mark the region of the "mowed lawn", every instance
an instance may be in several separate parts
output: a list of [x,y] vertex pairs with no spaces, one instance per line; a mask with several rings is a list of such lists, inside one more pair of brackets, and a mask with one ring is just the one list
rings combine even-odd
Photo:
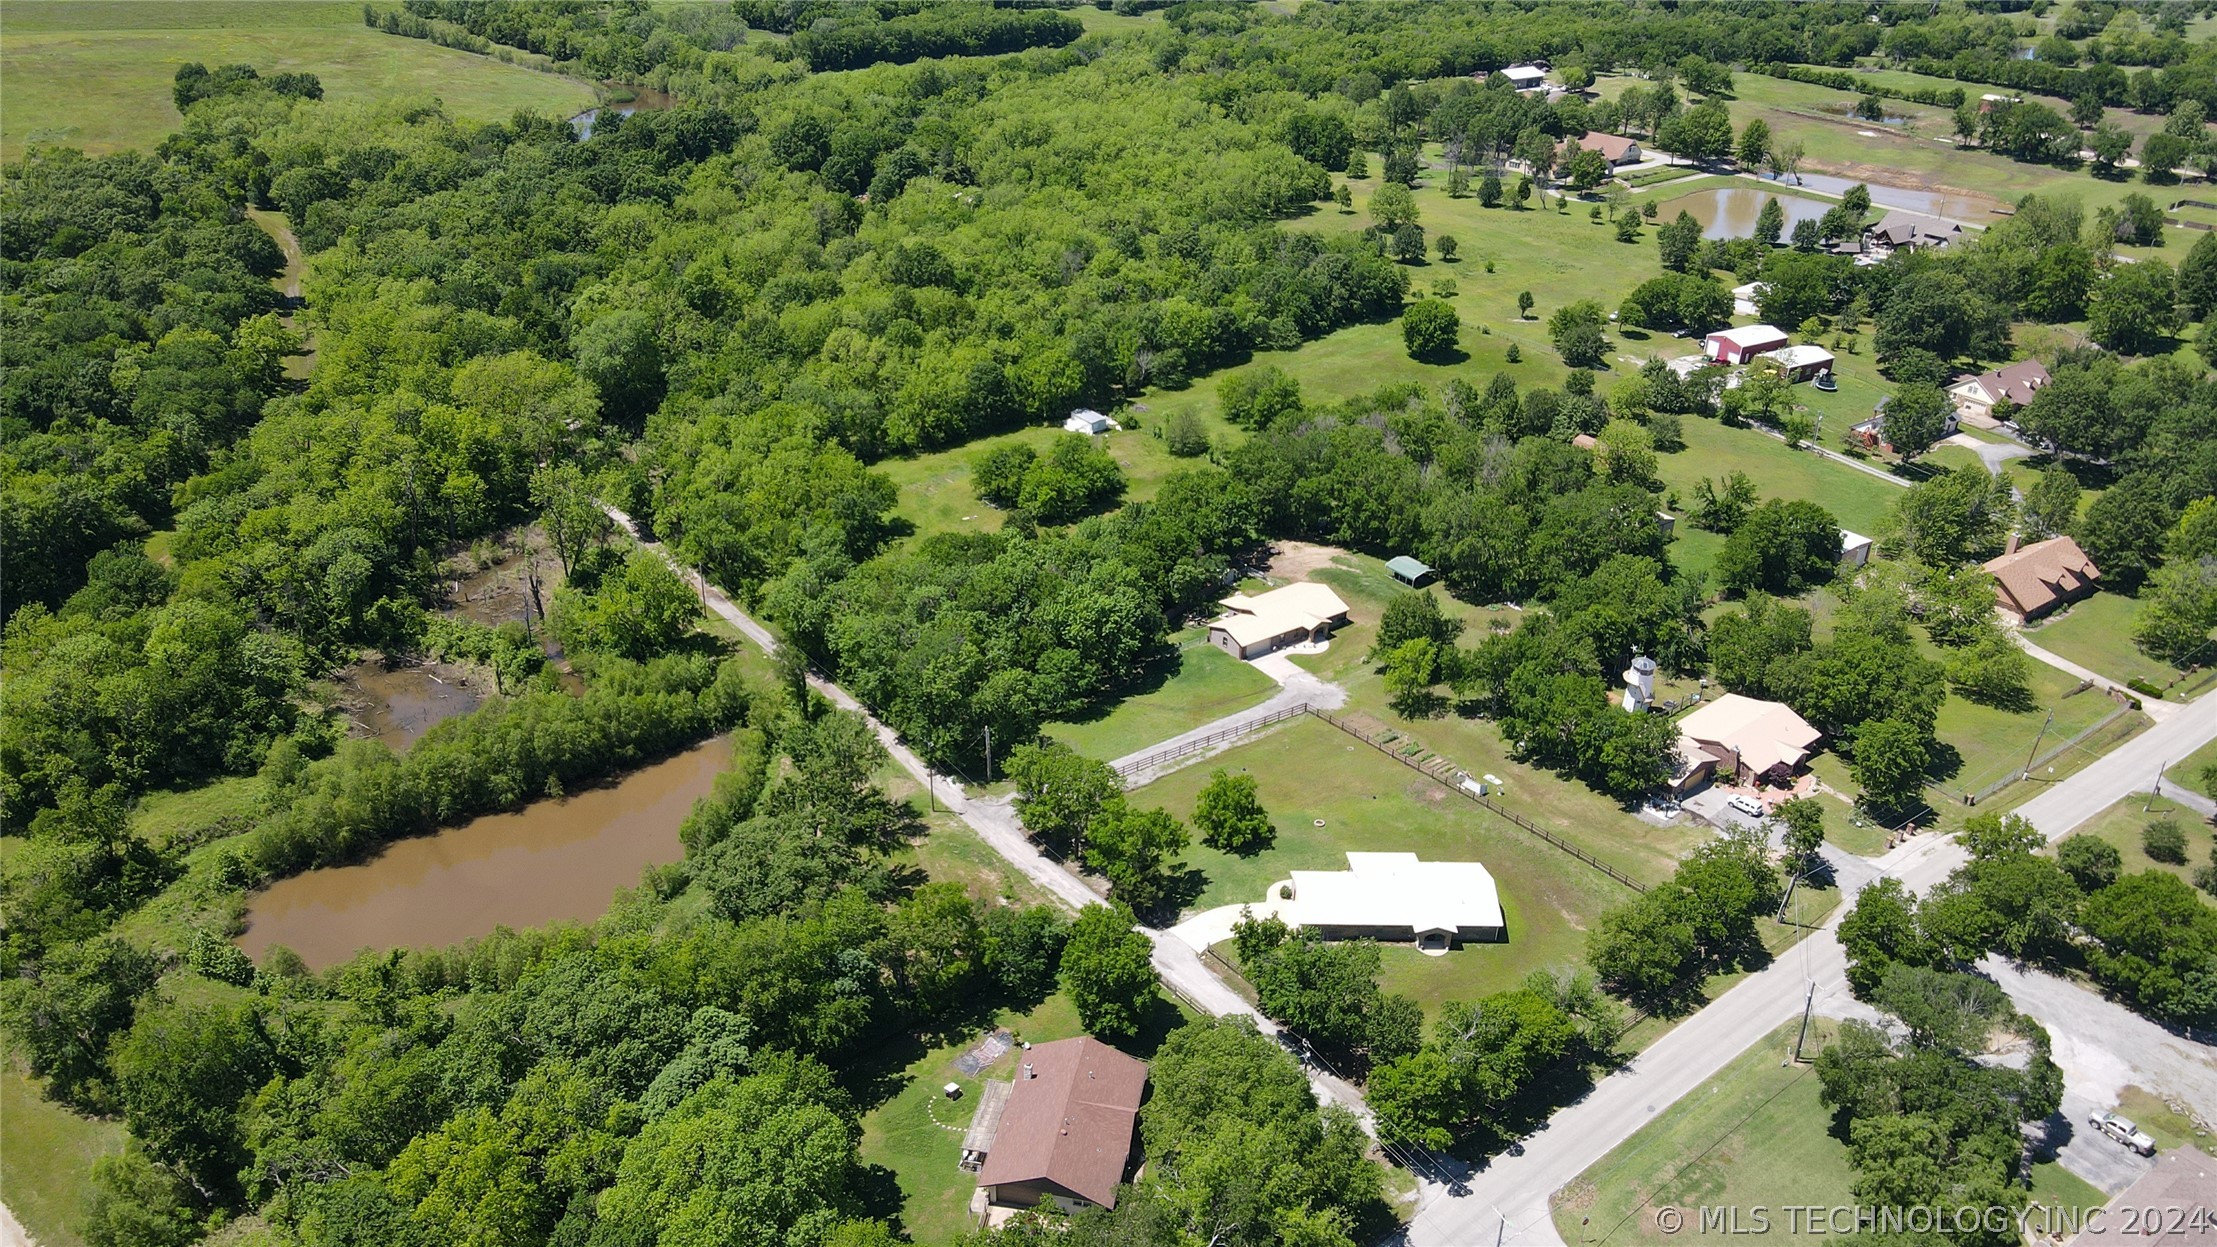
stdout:
[[[2120,853],[2122,874],[2130,874],[2153,870],[2170,873],[2191,885],[2194,870],[2211,862],[2213,835],[2211,826],[2199,814],[2166,799],[2145,794],[2131,794],[2077,829],[2076,834],[2090,834],[2116,847]],[[2157,862],[2145,853],[2141,839],[2147,823],[2162,819],[2174,820],[2186,834],[2186,865]],[[2217,905],[2217,899],[2196,889],[2196,893],[2205,903]]]
[[[970,1122],[985,1080],[1008,1077],[1023,1050],[1017,1046],[977,1074],[962,1073],[954,1062],[984,1036],[975,1035],[925,1051],[893,1077],[901,1089],[862,1117],[861,1160],[891,1169],[902,1195],[902,1220],[911,1238],[920,1243],[952,1242],[973,1229],[966,1207],[975,1187],[975,1175],[960,1170],[962,1132]],[[1005,1014],[996,1020],[1020,1041],[1043,1042],[1084,1034],[1070,1000],[1057,994],[1026,1014]],[[959,1099],[947,1100],[942,1087],[951,1080],[963,1089]]]
[[[1249,366],[1278,366],[1301,383],[1307,402],[1332,402],[1411,380],[1436,388],[1452,376],[1480,385],[1500,371],[1524,387],[1560,385],[1568,372],[1549,340],[1545,320],[1554,309],[1579,299],[1594,299],[1613,311],[1634,286],[1661,272],[1652,224],[1635,243],[1616,242],[1612,226],[1588,220],[1589,203],[1574,201],[1566,213],[1550,208],[1483,208],[1474,194],[1457,200],[1446,194],[1436,145],[1425,149],[1430,167],[1414,192],[1420,221],[1431,243],[1446,234],[1458,240],[1458,260],[1446,263],[1432,253],[1425,263],[1406,265],[1413,299],[1433,297],[1441,282],[1451,282],[1456,293],[1444,296],[1461,317],[1460,359],[1418,362],[1407,355],[1398,319],[1346,327],[1291,350],[1258,352]],[[1322,203],[1309,217],[1289,223],[1289,229],[1357,232],[1373,224],[1366,205],[1381,183],[1375,175],[1347,182],[1355,202],[1352,211]],[[1189,390],[1153,394],[1146,400],[1157,417],[1179,409],[1215,414],[1217,384],[1236,367],[1198,380]],[[1638,365],[1657,342],[1613,338],[1603,386]],[[1667,184],[1635,194],[1632,203],[1679,196],[1678,184]],[[1520,319],[1516,299],[1523,290],[1533,292],[1536,304],[1530,319]],[[1517,364],[1505,358],[1512,343],[1521,353]]]
[[[2035,743],[2043,755],[2121,709],[2121,704],[2094,687],[2075,692],[2080,680],[2045,663],[2032,659],[2027,666],[2033,706],[2017,712],[1973,703],[1951,692],[1939,709],[1935,725],[1935,736],[1959,755],[1960,766],[1940,782],[1951,792],[1974,792],[2021,769],[2034,757]],[[1926,657],[1944,661],[1945,652],[1920,641]]]
[[[1566,1242],[1663,1244],[1728,1233],[1720,1226],[1701,1232],[1700,1208],[1738,1209],[1738,1233],[1754,1234],[1753,1210],[1770,1209],[1765,1243],[1820,1243],[1841,1237],[1822,1224],[1816,1233],[1790,1233],[1785,1206],[1828,1208],[1856,1205],[1847,1146],[1829,1133],[1831,1115],[1820,1101],[1820,1081],[1813,1066],[1787,1062],[1800,1029],[1798,1020],[1771,1033],[1682,1099],[1669,1106],[1555,1196],[1553,1221]],[[2107,1198],[2051,1161],[2032,1166],[2031,1195],[2037,1204],[2078,1208],[2102,1207]],[[1812,1057],[1838,1033],[1838,1022],[1817,1018],[1803,1054]],[[1684,1216],[1673,1234],[1658,1225],[1655,1213],[1668,1206]]]
[[2217,765],[2217,741],[2212,741],[2183,759],[2170,762],[2166,768],[2166,778],[2172,783],[2187,787],[2205,796],[2212,795],[2211,790],[2217,786],[2204,782],[2204,774],[2210,768]]
[[[2136,677],[2164,688],[2180,676],[2178,669],[2144,654],[2133,644],[2132,631],[2140,606],[2137,599],[2113,592],[2099,592],[2026,630],[2025,635],[2031,642],[2120,683]],[[2211,658],[2217,659],[2217,647],[2212,647]]]
[[1190,818],[1199,791],[1216,769],[1252,774],[1277,832],[1273,847],[1251,857],[1234,857],[1195,843],[1185,856],[1204,881],[1192,909],[1260,901],[1269,887],[1296,870],[1344,870],[1349,851],[1412,851],[1427,860],[1483,862],[1497,882],[1508,932],[1506,943],[1469,945],[1438,958],[1388,948],[1386,983],[1390,990],[1410,992],[1431,1009],[1445,999],[1469,999],[1513,986],[1531,970],[1581,962],[1586,934],[1603,910],[1632,899],[1633,891],[1320,720],[1302,718],[1227,752],[1137,789],[1130,796],[1141,807],[1161,806],[1182,819]]
[[1178,649],[1148,667],[1136,691],[1091,720],[1046,724],[1044,733],[1087,756],[1108,762],[1265,700],[1277,689],[1275,683],[1248,663],[1235,658],[1208,644],[1204,629],[1190,629],[1171,638]]
[[123,1149],[124,1131],[122,1123],[83,1117],[44,1097],[41,1089],[12,1058],[0,1062],[0,1184],[8,1207],[44,1247],[79,1247],[84,1241],[83,1231],[94,1161]]
[[[1682,422],[1686,449],[1658,456],[1658,475],[1665,487],[1665,502],[1679,518],[1670,551],[1673,561],[1686,571],[1712,571],[1725,538],[1695,528],[1687,517],[1698,483],[1705,478],[1720,481],[1736,470],[1748,474],[1760,497],[1810,501],[1825,507],[1842,527],[1869,536],[1905,490],[1902,486],[1810,452],[1788,448],[1783,441],[1751,428],[1726,428],[1716,420],[1687,416]],[[1817,392],[1802,385],[1794,390],[1797,400]]]
[[593,106],[594,89],[580,81],[369,29],[362,22],[360,5],[339,0],[275,0],[250,3],[237,0],[41,0],[7,6],[0,60],[5,99],[0,111],[0,158],[16,159],[31,142],[75,146],[97,155],[131,148],[150,149],[182,123],[170,94],[176,69],[183,63],[250,64],[262,73],[302,71],[318,74],[329,101],[363,103],[399,96],[438,96],[453,116],[477,120],[502,120],[521,108],[565,116]]
[[[973,488],[973,466],[985,455],[1004,446],[1023,444],[1044,455],[1058,437],[1070,436],[1057,425],[1027,428],[983,438],[955,448],[904,458],[884,460],[874,466],[889,477],[900,491],[895,512],[913,526],[918,537],[944,532],[994,532],[1000,530],[1006,513],[980,499]],[[1123,410],[1116,417],[1128,427],[1099,437],[1123,470],[1126,484],[1123,502],[1151,500],[1165,477],[1175,472],[1206,467],[1206,458],[1181,459],[1171,455],[1162,436],[1162,400],[1150,396],[1146,411]],[[1241,435],[1218,414],[1211,385],[1207,406],[1195,408],[1214,441],[1226,442]],[[1186,394],[1176,396],[1183,406]]]

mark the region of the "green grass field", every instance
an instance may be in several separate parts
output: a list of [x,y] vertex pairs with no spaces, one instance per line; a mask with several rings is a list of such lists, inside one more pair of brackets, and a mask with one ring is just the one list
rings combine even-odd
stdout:
[[149,149],[181,123],[170,94],[174,72],[184,62],[253,64],[260,72],[304,71],[318,74],[330,101],[364,103],[399,96],[438,96],[454,116],[480,120],[504,119],[520,108],[565,116],[593,105],[594,90],[585,83],[416,40],[383,34],[363,26],[359,4],[325,0],[42,0],[9,5],[1,19],[0,82],[4,82],[5,107],[0,109],[0,157],[15,159],[33,142],[75,146],[97,154],[130,148]]
[[[1735,75],[1735,98],[1727,103],[1736,129],[1757,116],[1768,122],[1776,141],[1800,141],[1806,149],[1805,172],[1820,172],[1908,188],[1961,193],[1960,219],[1979,224],[1982,214],[2012,203],[2028,193],[2069,195],[2078,199],[2088,212],[2115,204],[2136,190],[2160,196],[2176,188],[2150,186],[2138,180],[2104,180],[2085,170],[2024,163],[1976,149],[1958,149],[1953,142],[1953,125],[1948,110],[1896,100],[1884,101],[1887,113],[1908,119],[1899,125],[1872,124],[1849,115],[1857,96],[1830,88],[1744,73]],[[1976,97],[1980,87],[1935,79],[1920,79],[1930,85],[1961,86]],[[2192,243],[2181,230],[2171,229],[2171,246]],[[1886,76],[1906,81],[1918,76],[1896,72]]]
[[2132,628],[2140,605],[2136,599],[2112,592],[2099,592],[2026,630],[2026,637],[2035,644],[2118,682],[2138,677],[2162,688],[2180,676],[2178,669],[2144,654],[2132,642]]
[[1254,667],[1206,643],[1205,631],[1194,629],[1173,636],[1178,652],[1152,665],[1143,679],[1142,690],[1122,700],[1097,717],[1086,721],[1048,724],[1042,731],[1087,756],[1107,762],[1267,699],[1278,687]]
[[[1664,1110],[1555,1196],[1554,1221],[1565,1240],[1589,1244],[1668,1243],[1701,1236],[1698,1208],[1737,1208],[1741,1233],[1752,1233],[1754,1209],[1769,1208],[1770,1225],[1763,1242],[1818,1243],[1837,1235],[1790,1232],[1782,1209],[1787,1205],[1826,1207],[1854,1205],[1853,1174],[1845,1145],[1829,1133],[1830,1115],[1819,1100],[1820,1083],[1812,1066],[1786,1063],[1799,1029],[1796,1022],[1773,1032],[1684,1098]],[[2102,1207],[2107,1197],[2051,1161],[2034,1165],[2030,1192],[2035,1203],[2082,1208]],[[1838,1031],[1838,1023],[1819,1018],[1804,1054],[1813,1054]],[[1655,1213],[1664,1206],[1679,1210],[1686,1219],[1675,1235],[1658,1226]]]
[[[1790,449],[1780,440],[1750,428],[1728,429],[1717,421],[1694,417],[1682,421],[1686,449],[1658,456],[1658,475],[1665,487],[1665,506],[1682,519],[1675,527],[1671,558],[1686,571],[1710,571],[1724,543],[1723,536],[1698,530],[1683,518],[1699,481],[1705,478],[1721,479],[1733,471],[1746,472],[1762,497],[1813,501],[1826,508],[1843,528],[1870,535],[1904,492],[1904,487],[1803,450]],[[1796,399],[1817,393],[1807,386],[1794,388]]]
[[[2096,688],[2074,693],[2079,680],[2036,659],[2028,664],[2033,709],[2014,711],[1975,704],[1951,693],[1940,707],[1935,726],[1936,736],[1960,755],[1960,769],[1941,782],[1952,792],[1974,792],[2022,768],[2033,755],[2036,739],[2041,753],[2065,742],[2119,709],[2121,705]],[[1940,658],[1943,651],[1919,642],[1927,657]],[[2055,719],[2041,731],[2051,710]]]
[[[1006,513],[979,499],[972,486],[972,467],[983,455],[1003,446],[1022,443],[1044,453],[1055,438],[1065,435],[1058,425],[1028,428],[980,439],[960,447],[901,459],[889,459],[876,465],[899,489],[896,513],[911,524],[919,537],[945,532],[994,532],[1000,529]],[[1205,467],[1207,459],[1180,459],[1170,454],[1160,434],[1164,407],[1161,399],[1152,396],[1144,403],[1151,411],[1126,410],[1117,414],[1127,428],[1104,435],[1102,440],[1125,473],[1125,502],[1151,500],[1168,474]],[[1240,434],[1217,414],[1213,386],[1209,387],[1207,405],[1190,408],[1203,419],[1213,439],[1234,439]],[[1183,406],[1190,391],[1175,396]]]
[[[1632,876],[1650,883],[1667,877],[1683,855],[1707,836],[1704,830],[1684,825],[1664,827],[1642,820],[1587,787],[1512,760],[1507,745],[1492,721],[1453,715],[1406,723],[1388,709],[1382,678],[1365,657],[1386,601],[1408,590],[1394,583],[1374,557],[1340,553],[1335,564],[1309,577],[1333,587],[1352,606],[1352,626],[1340,631],[1325,654],[1295,657],[1294,662],[1321,676],[1344,684],[1351,697],[1343,713],[1368,715],[1444,756],[1472,775],[1495,775],[1506,782],[1495,798],[1503,807],[1542,826]],[[1461,644],[1476,644],[1492,627],[1512,628],[1522,615],[1514,610],[1474,607],[1434,590],[1445,613],[1466,623]]]
[[40,1088],[11,1058],[0,1064],[0,1190],[4,1190],[7,1206],[43,1247],[81,1247],[93,1163],[100,1157],[122,1151],[124,1134],[122,1123],[83,1117],[44,1097]]
[[2212,766],[2217,766],[2217,741],[2213,741],[2184,758],[2170,762],[2165,769],[2166,778],[2172,783],[2182,785],[2205,796],[2212,795],[2203,780],[2204,772]]
[[[1654,1211],[1665,1206],[1686,1209],[1690,1221],[1694,1206],[1734,1205],[1744,1210],[1790,1204],[1828,1206],[1854,1203],[1846,1147],[1827,1132],[1828,1116],[1819,1101],[1819,1081],[1812,1066],[1780,1064],[1791,1053],[1799,1022],[1773,1032],[1675,1105],[1670,1106],[1556,1195],[1554,1219],[1565,1240],[1586,1243],[1672,1242],[1655,1222]],[[1811,1053],[1836,1030],[1836,1023],[1820,1019]],[[1765,1240],[1801,1241],[1778,1224]]]
[[[2192,871],[2210,862],[2213,844],[2211,827],[2199,814],[2160,797],[2139,794],[2126,797],[2077,829],[2080,834],[2090,834],[2115,846],[2120,853],[2122,873],[2130,874],[2153,870],[2170,873],[2191,884]],[[2154,861],[2142,848],[2142,831],[2148,822],[2166,818],[2176,821],[2185,833],[2187,862],[2184,866]],[[2217,898],[2196,890],[2204,902],[2217,906]]]
[[1261,900],[1267,888],[1296,869],[1345,870],[1345,851],[1414,851],[1428,860],[1476,860],[1484,863],[1497,881],[1509,935],[1505,944],[1467,946],[1437,959],[1389,947],[1385,979],[1389,990],[1410,992],[1431,1009],[1446,999],[1469,999],[1512,986],[1532,969],[1572,964],[1582,959],[1585,933],[1603,910],[1632,898],[1629,889],[1338,730],[1312,718],[1287,724],[1250,743],[1142,787],[1132,794],[1135,803],[1190,817],[1198,791],[1215,768],[1252,773],[1278,833],[1273,847],[1252,857],[1233,857],[1195,844],[1186,860],[1206,880],[1193,909]]
[[257,811],[265,787],[257,777],[244,776],[222,779],[195,789],[149,793],[139,798],[130,816],[131,829],[158,848],[181,838],[200,840],[209,828],[237,820],[251,820]]

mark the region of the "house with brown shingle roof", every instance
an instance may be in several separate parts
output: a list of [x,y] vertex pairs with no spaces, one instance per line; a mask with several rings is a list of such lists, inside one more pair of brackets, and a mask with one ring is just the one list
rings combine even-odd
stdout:
[[965,1148],[983,1152],[972,1210],[982,1221],[994,1222],[994,1213],[1030,1209],[1049,1199],[1066,1211],[1115,1206],[1117,1190],[1134,1165],[1137,1115],[1147,1084],[1146,1064],[1094,1039],[1081,1037],[1036,1045],[1023,1052],[1021,1065],[1002,1104],[990,1138],[965,1139]]
[[2026,360],[1964,379],[1948,388],[1959,415],[1981,427],[1991,427],[1993,407],[2005,400],[2021,407],[2029,403],[2033,394],[2052,380],[2048,371],[2038,360]]
[[2011,550],[1982,565],[1995,579],[1998,608],[2004,617],[2016,623],[2028,622],[2094,592],[2101,573],[2075,541],[2067,536],[2061,536],[2016,549],[2014,536]]

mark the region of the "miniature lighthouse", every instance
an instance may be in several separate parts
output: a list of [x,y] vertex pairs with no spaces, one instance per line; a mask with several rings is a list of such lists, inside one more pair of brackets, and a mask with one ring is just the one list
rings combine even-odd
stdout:
[[1636,655],[1623,675],[1625,686],[1623,709],[1629,713],[1644,713],[1652,706],[1656,663],[1645,655]]

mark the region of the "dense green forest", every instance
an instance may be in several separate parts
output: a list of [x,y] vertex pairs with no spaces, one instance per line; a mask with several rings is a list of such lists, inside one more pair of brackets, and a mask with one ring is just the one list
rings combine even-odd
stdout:
[[[924,831],[867,728],[701,630],[691,587],[604,521],[605,502],[771,622],[934,762],[977,777],[1052,724],[1110,705],[1264,542],[1292,538],[1425,559],[1460,599],[1522,606],[1522,626],[1472,637],[1415,594],[1383,620],[1376,657],[1400,713],[1490,717],[1522,758],[1630,805],[1669,778],[1672,726],[1610,701],[1630,657],[1791,704],[1836,742],[1876,816],[1917,810],[1945,699],[2014,705],[2026,682],[1974,564],[2020,530],[2074,534],[2119,586],[2143,585],[2142,646],[2188,661],[2217,625],[2217,384],[2176,336],[2217,309],[2217,240],[2123,264],[2148,214],[2031,197],[1973,241],[1864,266],[1825,251],[1873,214],[1866,194],[1786,237],[1704,243],[1691,219],[1619,229],[1646,281],[1624,305],[1548,308],[1561,381],[1461,373],[1329,399],[1258,367],[1218,391],[1236,440],[1194,435],[1182,466],[1129,504],[1116,463],[1076,442],[979,460],[980,493],[1009,512],[997,534],[912,533],[887,465],[1154,394],[1409,307],[1414,219],[1324,229],[1351,164],[1378,159],[1393,183],[1460,174],[1500,205],[1506,158],[1546,167],[1562,137],[1618,128],[1706,143],[1737,66],[1844,66],[1873,55],[1967,83],[2005,83],[2193,119],[2217,107],[2217,53],[2180,33],[2192,7],[2071,3],[2081,65],[2015,59],[2021,13],[1848,4],[1175,4],[1134,31],[1093,34],[1065,7],[747,1],[728,7],[411,0],[364,9],[369,25],[472,50],[515,49],[678,99],[666,109],[468,125],[427,100],[337,107],[305,76],[189,66],[177,78],[183,127],[156,151],[95,158],[42,146],[4,172],[0,214],[0,538],[8,560],[0,692],[0,1015],[51,1097],[126,1122],[133,1142],[97,1168],[87,1234],[98,1247],[170,1247],[216,1232],[263,1244],[882,1244],[901,1240],[900,1192],[856,1150],[891,1044],[956,1037],[1064,987],[1104,1033],[1162,1012],[1129,920],[1156,912],[1176,856],[1136,866],[1105,835],[1088,858],[1120,903],[1077,920],[928,881],[902,854]],[[1840,528],[1825,507],[1723,476],[1675,503],[1655,470],[1695,421],[1791,427],[1781,387],[1602,365],[1605,316],[1664,332],[1717,323],[1735,284],[1760,280],[1766,319],[1869,342],[1902,396],[1888,435],[1912,447],[1916,388],[2007,355],[2013,325],[2086,325],[2020,423],[2064,459],[2019,503],[1982,471],[1934,472],[1892,510],[1889,563],[1849,586],[1824,630],[1788,598],[1834,577]],[[1695,854],[1668,888],[1607,915],[1581,972],[1542,976],[1424,1025],[1355,952],[1259,928],[1243,932],[1270,1011],[1367,1072],[1387,1142],[1430,1145],[1531,1120],[1540,1083],[1614,1060],[1623,1011],[1747,963],[1782,877],[1737,841]],[[362,957],[318,973],[281,951],[254,965],[233,944],[251,889],[409,837],[583,787],[727,733],[737,761],[683,827],[684,851],[596,922]],[[1160,1040],[1139,1196],[1052,1230],[1021,1223],[992,1242],[1344,1244],[1385,1228],[1383,1173],[1352,1116],[1320,1106],[1285,1048],[1237,1022],[1190,1023]],[[1859,986],[1905,1017],[1932,976],[1993,949],[2037,959],[2083,933],[2091,974],[2156,1017],[2208,1023],[2207,908],[2150,876],[2081,881],[2002,843],[1947,886],[1857,949]],[[465,661],[494,672],[499,696],[405,751],[346,737],[328,678],[364,655]],[[543,638],[444,615],[446,559],[532,521],[547,530],[565,573]],[[1923,1061],[1979,1092],[1977,1115],[1936,1125],[1984,1146],[2046,1092],[2035,1076],[1983,1077],[1926,1039],[1857,1038],[1826,1079],[1846,1118],[1880,1115],[1890,1065]],[[157,844],[131,830],[135,799],[228,778],[253,792],[245,812]],[[1540,56],[1567,70],[1645,75],[1617,100],[1537,99],[1471,75]],[[271,285],[284,255],[245,209],[281,212],[310,258],[297,317]],[[1713,574],[1691,570],[1656,519],[1667,505],[1723,544]],[[1080,777],[1136,845],[1148,830],[1095,766]],[[2166,946],[2132,915],[2159,909],[2188,933]],[[1018,765],[1086,770],[1037,748]]]

